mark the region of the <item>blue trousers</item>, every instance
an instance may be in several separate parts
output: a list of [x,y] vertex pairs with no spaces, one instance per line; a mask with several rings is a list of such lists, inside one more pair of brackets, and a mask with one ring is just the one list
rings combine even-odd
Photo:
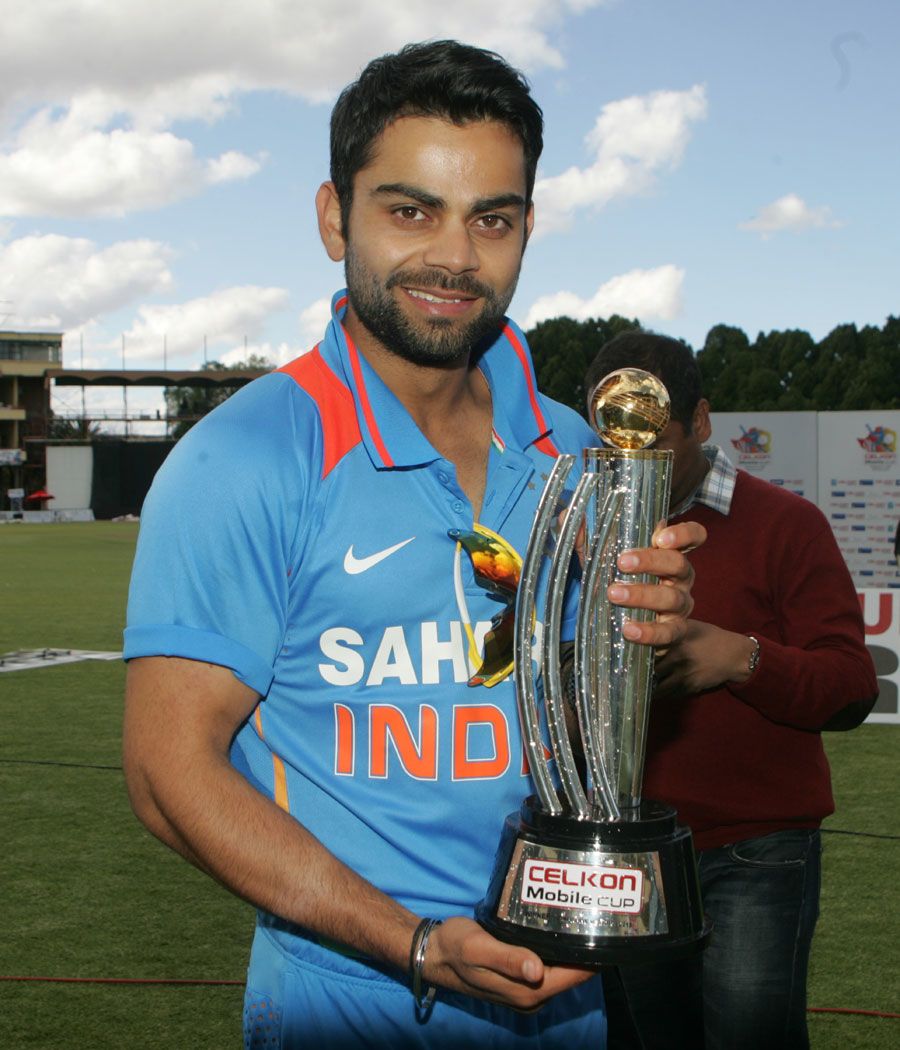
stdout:
[[698,853],[703,909],[714,925],[709,944],[703,954],[676,963],[627,966],[607,975],[610,1050],[760,1050],[806,1050],[809,1045],[806,1022],[806,982],[811,943],[818,915],[821,871],[821,842],[819,830],[800,829],[781,832]]
[[598,977],[559,995],[536,1013],[523,1014],[480,1000],[439,989],[431,1014],[424,1022],[417,1018],[410,989],[403,975],[380,966],[337,953],[304,937],[286,935],[285,924],[268,924],[261,918],[256,930],[248,973],[244,1010],[244,1050],[446,1050],[525,1050],[574,1050],[604,1050],[606,1025],[601,982]]

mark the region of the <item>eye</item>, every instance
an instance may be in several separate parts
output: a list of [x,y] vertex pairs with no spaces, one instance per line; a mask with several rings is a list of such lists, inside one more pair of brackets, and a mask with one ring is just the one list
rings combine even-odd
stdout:
[[422,222],[427,218],[420,208],[414,205],[401,205],[393,210],[393,214],[405,222]]
[[510,220],[506,217],[500,214],[494,213],[490,213],[478,217],[476,221],[476,225],[479,230],[485,233],[495,236],[501,236],[506,234],[512,227]]

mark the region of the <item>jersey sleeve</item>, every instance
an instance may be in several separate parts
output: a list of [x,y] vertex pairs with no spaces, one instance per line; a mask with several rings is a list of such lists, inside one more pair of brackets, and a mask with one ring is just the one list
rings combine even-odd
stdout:
[[273,373],[248,385],[198,423],[175,447],[156,476],[141,513],[141,523],[129,594],[124,659],[155,655],[176,656],[224,666],[263,697],[268,691],[285,632],[290,582],[309,520],[309,484],[321,468],[322,444],[316,416],[303,393],[287,378]]

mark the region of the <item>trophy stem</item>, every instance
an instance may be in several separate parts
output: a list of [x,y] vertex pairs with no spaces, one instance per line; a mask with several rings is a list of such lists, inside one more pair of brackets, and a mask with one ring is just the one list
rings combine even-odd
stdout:
[[[592,601],[589,641],[590,689],[598,698],[596,704],[603,743],[602,759],[620,811],[634,810],[640,805],[647,729],[653,672],[653,650],[625,639],[623,629],[626,619],[650,620],[652,613],[612,606],[588,589],[583,599]],[[612,536],[601,560],[608,574],[613,571],[619,554],[626,550],[650,546],[655,528],[667,515],[672,455],[668,451],[591,449],[585,451],[586,469],[600,475],[594,513],[590,516],[592,551],[599,540],[605,499],[610,492],[620,494],[621,504]],[[646,583],[652,578],[645,573],[627,577],[631,582]]]
[[545,757],[535,692],[535,679],[532,655],[532,641],[535,619],[536,593],[542,559],[557,511],[558,502],[568,476],[575,462],[575,455],[563,455],[558,457],[542,494],[524,557],[515,613],[514,668],[517,700],[524,744],[536,793],[544,810],[551,815],[561,814],[563,809],[556,792]]
[[563,521],[552,559],[548,581],[544,625],[544,638],[542,663],[545,701],[551,745],[556,758],[563,792],[576,819],[583,820],[590,818],[591,809],[576,767],[565,718],[565,707],[560,671],[560,633],[566,585],[579,527],[583,525],[584,514],[589,500],[599,481],[598,474],[584,473],[579,480]]
[[[610,783],[602,749],[605,719],[602,693],[608,698],[608,688],[599,679],[599,641],[593,627],[597,621],[608,617],[609,603],[605,590],[608,562],[608,550],[623,500],[622,493],[608,492],[599,515],[596,533],[585,568],[576,629],[574,674],[578,687],[576,691],[577,714],[587,762],[594,790],[594,800],[605,819],[618,820],[620,813],[615,794]],[[599,475],[592,473],[585,476],[595,477],[599,485]]]

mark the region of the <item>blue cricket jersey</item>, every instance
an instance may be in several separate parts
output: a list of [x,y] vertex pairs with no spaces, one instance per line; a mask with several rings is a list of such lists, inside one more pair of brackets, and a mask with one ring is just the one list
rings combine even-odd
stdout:
[[[503,820],[532,789],[524,759],[512,677],[492,688],[470,687],[466,636],[453,586],[455,546],[447,531],[472,529],[473,509],[456,480],[454,467],[429,444],[405,409],[355,348],[340,322],[347,295],[338,293],[326,337],[313,351],[242,389],[195,426],[170,453],[145,502],[129,600],[124,657],[172,655],[228,666],[262,698],[234,741],[233,763],[263,792],[295,817],[352,869],[417,913],[439,917],[470,913],[486,889]],[[576,413],[539,395],[524,335],[508,322],[477,363],[492,390],[494,435],[480,520],[523,554],[544,481],[559,451],[577,452],[594,441],[591,430]],[[500,607],[474,580],[468,559],[463,556],[466,604],[481,633]]]

